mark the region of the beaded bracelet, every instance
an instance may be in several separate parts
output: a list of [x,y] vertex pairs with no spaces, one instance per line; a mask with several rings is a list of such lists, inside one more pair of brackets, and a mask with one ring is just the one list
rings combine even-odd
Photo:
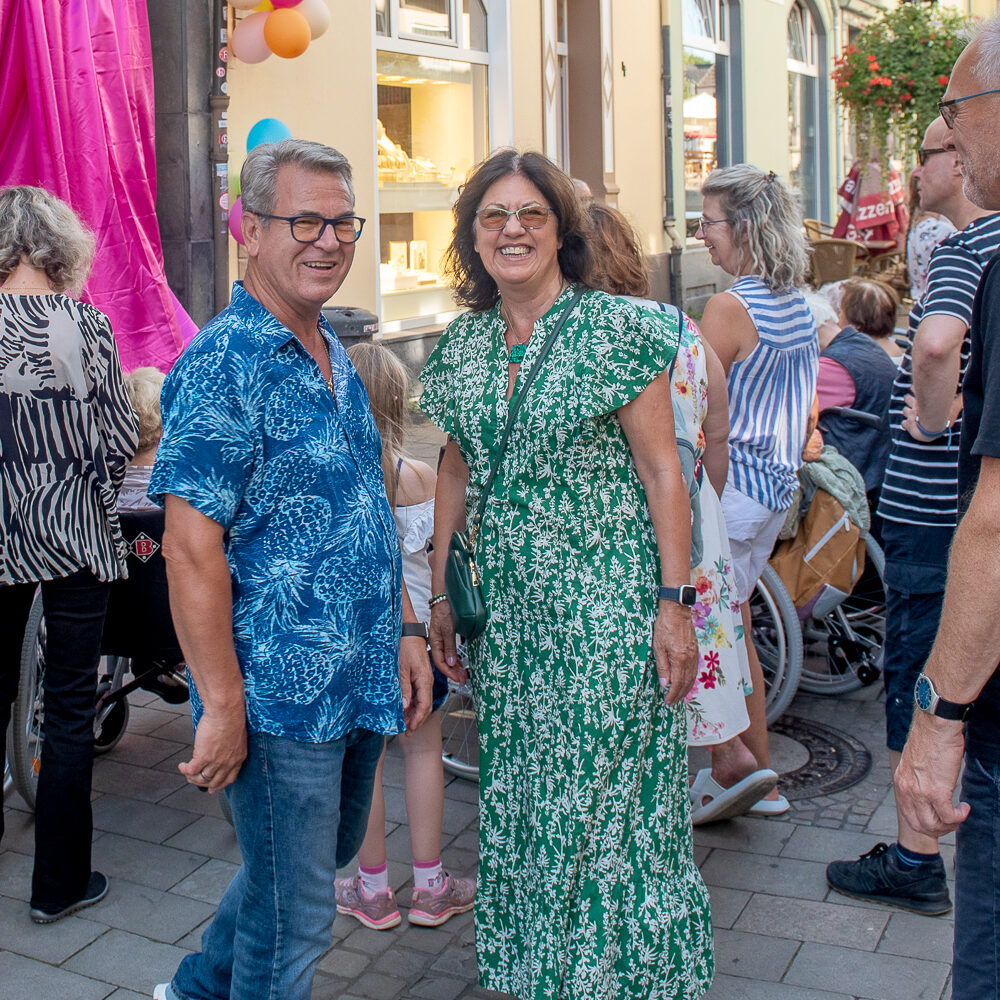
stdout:
[[428,607],[433,607],[442,602],[448,599],[446,593],[438,593],[440,594],[433,595],[428,602]]

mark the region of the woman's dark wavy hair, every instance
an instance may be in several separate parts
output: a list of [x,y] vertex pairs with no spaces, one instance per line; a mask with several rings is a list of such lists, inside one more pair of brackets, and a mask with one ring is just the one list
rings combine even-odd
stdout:
[[496,181],[513,174],[523,175],[537,187],[553,211],[562,245],[558,252],[558,262],[563,275],[569,281],[593,288],[593,256],[589,244],[591,225],[585,210],[578,201],[571,178],[540,152],[518,153],[515,149],[507,148],[496,151],[472,169],[453,208],[455,223],[452,240],[444,256],[444,270],[450,279],[459,303],[475,311],[484,311],[493,307],[499,298],[498,287],[486,270],[475,247],[475,214],[486,192]]

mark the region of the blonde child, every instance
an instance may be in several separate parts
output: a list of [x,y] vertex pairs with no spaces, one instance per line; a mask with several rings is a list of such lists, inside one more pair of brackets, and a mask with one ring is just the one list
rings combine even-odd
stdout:
[[[371,408],[382,439],[382,464],[387,494],[394,513],[402,554],[404,579],[418,619],[429,621],[430,575],[428,549],[433,527],[435,472],[426,464],[402,454],[409,378],[405,368],[389,350],[377,344],[359,343],[347,351],[367,390]],[[413,860],[414,892],[407,920],[419,926],[439,926],[455,915],[472,909],[475,892],[475,879],[454,877],[443,870],[440,857],[444,796],[440,708],[447,694],[446,679],[435,670],[433,713],[417,732],[400,736],[405,768],[405,797]],[[371,929],[382,930],[397,926],[402,920],[388,881],[385,829],[385,802],[382,784],[384,753],[377,770],[367,834],[359,852],[359,871],[356,876],[336,880],[337,912],[351,915]]]

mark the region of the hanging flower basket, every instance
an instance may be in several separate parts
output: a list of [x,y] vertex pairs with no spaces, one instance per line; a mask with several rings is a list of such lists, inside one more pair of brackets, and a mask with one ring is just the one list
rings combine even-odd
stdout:
[[832,73],[837,99],[848,111],[857,130],[860,149],[869,148],[873,159],[884,162],[890,138],[894,139],[896,156],[912,155],[919,146],[925,130],[938,114],[936,106],[946,87],[954,63],[968,41],[972,24],[969,18],[935,3],[904,3],[869,23],[855,43],[845,48]]

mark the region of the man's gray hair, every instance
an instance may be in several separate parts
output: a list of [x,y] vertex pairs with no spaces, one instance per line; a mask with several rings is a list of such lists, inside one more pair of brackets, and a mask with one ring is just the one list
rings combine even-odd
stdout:
[[298,166],[311,171],[334,174],[343,179],[353,205],[354,199],[351,166],[346,157],[336,149],[313,141],[292,138],[276,143],[260,144],[249,152],[241,171],[241,196],[244,210],[255,213],[272,214],[277,200],[276,183],[278,168],[287,165]]
[[978,53],[973,69],[977,78],[985,89],[990,89],[1000,87],[1000,15],[982,24],[976,34],[974,39],[978,44]]

